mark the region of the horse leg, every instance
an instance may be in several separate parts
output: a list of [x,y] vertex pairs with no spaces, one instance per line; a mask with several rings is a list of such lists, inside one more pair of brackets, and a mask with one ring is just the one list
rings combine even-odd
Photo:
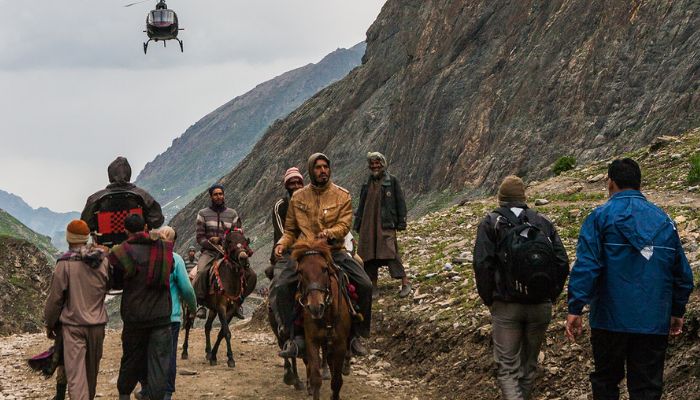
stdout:
[[187,316],[186,314],[185,316],[185,336],[181,355],[181,359],[187,361],[188,357],[189,333],[192,326],[191,322]]
[[328,346],[326,343],[322,348],[322,370],[321,372],[323,381],[324,380],[330,380],[331,378],[331,374],[329,370],[328,357]]
[[320,347],[312,341],[307,341],[307,356],[308,360],[307,367],[307,378],[309,382],[309,388],[308,386],[309,393],[313,395],[313,400],[320,400],[320,388],[322,384],[321,369],[321,364]]
[[211,360],[211,341],[210,336],[215,315],[213,311],[209,310],[206,322],[205,323],[205,330],[206,348],[205,346],[206,358],[207,360]]
[[345,361],[345,345],[344,343],[340,346],[336,346],[333,352],[330,356],[332,378],[331,376],[331,385],[332,393],[331,400],[340,400],[340,391],[342,387],[343,383],[343,365]]
[[217,355],[219,346],[222,340],[226,334],[226,331],[228,328],[225,317],[223,314],[222,306],[218,304],[214,315],[218,316],[220,324],[220,329],[218,334],[217,339],[211,351],[210,365],[217,365]]
[[298,374],[297,363],[296,357],[291,360],[293,374],[294,378],[294,386],[296,390],[303,390],[304,388],[304,384],[300,379]]
[[229,368],[235,368],[235,360],[233,354],[231,343],[232,334],[229,325],[233,317],[235,308],[231,308],[226,310],[227,311],[225,316],[226,321],[226,325],[225,336],[227,348],[227,364]]

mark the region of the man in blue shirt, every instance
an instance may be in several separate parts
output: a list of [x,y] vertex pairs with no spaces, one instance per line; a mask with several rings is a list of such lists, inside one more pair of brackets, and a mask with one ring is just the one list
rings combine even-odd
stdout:
[[569,298],[566,334],[573,341],[582,331],[581,315],[586,304],[590,304],[591,339],[595,368],[590,377],[594,399],[619,399],[619,382],[625,377],[625,363],[627,368],[627,383],[630,399],[660,399],[663,391],[663,369],[669,334],[674,336],[681,334],[686,304],[693,287],[693,276],[674,224],[668,215],[645,198],[640,191],[642,171],[634,160],[626,158],[613,161],[608,168],[608,183],[609,200],[589,215],[581,228],[577,248],[577,260],[571,272],[568,291]]

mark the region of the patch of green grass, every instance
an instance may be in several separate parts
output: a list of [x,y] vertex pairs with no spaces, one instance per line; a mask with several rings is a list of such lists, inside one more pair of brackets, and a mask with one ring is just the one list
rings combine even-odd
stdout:
[[687,179],[688,183],[692,185],[695,184],[700,183],[700,153],[697,153],[690,158],[690,168]]

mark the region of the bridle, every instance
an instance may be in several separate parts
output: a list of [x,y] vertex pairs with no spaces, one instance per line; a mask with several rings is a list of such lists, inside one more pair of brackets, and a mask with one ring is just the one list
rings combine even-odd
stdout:
[[[317,282],[311,282],[308,286],[302,284],[301,278],[298,285],[301,295],[298,300],[299,304],[305,309],[309,309],[309,305],[304,303],[310,293],[316,291],[324,293],[324,316],[332,304],[332,300],[330,287],[331,277],[333,275],[330,271],[330,267],[327,265],[323,272],[327,275],[327,282],[325,286]],[[305,251],[297,261],[299,261],[306,256],[317,255],[323,255],[321,252],[314,250]]]

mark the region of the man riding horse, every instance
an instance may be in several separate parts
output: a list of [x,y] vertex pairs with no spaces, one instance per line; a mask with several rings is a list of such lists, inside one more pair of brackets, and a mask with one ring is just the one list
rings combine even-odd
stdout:
[[293,338],[295,295],[298,280],[294,262],[284,257],[298,239],[310,240],[319,238],[326,239],[332,250],[333,261],[348,277],[351,283],[356,287],[360,318],[355,320],[350,348],[355,355],[366,355],[368,351],[359,337],[369,337],[371,321],[371,296],[372,284],[364,269],[344,250],[344,238],[349,232],[352,220],[351,196],[347,190],[332,183],[330,178],[331,174],[330,161],[323,153],[315,153],[308,159],[308,170],[312,183],[294,192],[291,198],[285,222],[284,234],[275,247],[275,256],[285,264],[276,266],[281,272],[275,271],[275,278],[271,289],[270,298],[274,303],[273,308],[279,315],[283,335],[289,338],[279,356],[284,357],[295,357],[299,355],[298,347]]
[[[234,209],[225,206],[224,187],[219,184],[214,184],[208,190],[212,204],[198,212],[196,222],[196,240],[201,247],[201,252],[196,266],[190,273],[190,278],[195,277],[193,284],[199,306],[197,317],[202,319],[206,318],[206,309],[203,305],[209,288],[209,273],[212,262],[216,259],[223,257],[220,248],[227,232],[233,228],[240,228],[242,224],[238,214]],[[246,281],[254,286],[255,275],[251,269],[246,269]],[[240,319],[245,319],[238,306],[234,315]],[[245,298],[240,298],[241,306]]]

